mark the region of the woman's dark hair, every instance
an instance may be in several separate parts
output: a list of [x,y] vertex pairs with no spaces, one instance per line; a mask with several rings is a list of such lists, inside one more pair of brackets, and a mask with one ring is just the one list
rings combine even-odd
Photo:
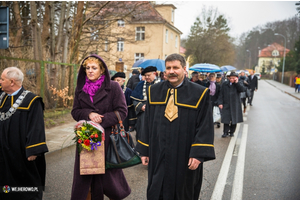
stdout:
[[181,66],[184,67],[186,66],[186,62],[183,56],[179,54],[173,53],[175,54],[172,54],[166,57],[168,58],[165,59],[165,63],[168,62],[177,60],[180,61]]

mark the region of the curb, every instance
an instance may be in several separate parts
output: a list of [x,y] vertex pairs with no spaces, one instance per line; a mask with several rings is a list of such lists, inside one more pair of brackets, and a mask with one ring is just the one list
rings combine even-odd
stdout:
[[271,83],[267,80],[265,80],[266,82],[279,90],[297,99],[298,100],[300,100],[300,98],[296,96],[295,96],[292,94],[286,91],[279,88],[275,85]]

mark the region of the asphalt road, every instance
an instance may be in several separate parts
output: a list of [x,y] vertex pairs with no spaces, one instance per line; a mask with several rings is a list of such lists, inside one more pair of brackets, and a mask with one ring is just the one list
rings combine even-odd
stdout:
[[[259,82],[259,89],[254,96],[253,106],[248,108],[248,110],[244,116],[244,123],[240,124],[233,138],[221,138],[223,125],[221,128],[215,128],[215,148],[217,159],[204,164],[204,175],[200,199],[204,200],[215,199],[231,199],[235,200],[242,199],[264,199],[287,199],[296,200],[300,199],[300,154],[299,156],[300,148],[300,132],[298,126],[300,107],[300,101],[280,91],[271,85],[261,79]],[[75,150],[74,146],[67,148],[46,155],[47,168],[46,187],[44,194],[44,200],[70,199],[73,175],[73,170]],[[146,195],[147,181],[147,167],[140,165],[124,169],[124,173],[133,192],[125,199],[132,200],[144,200]]]

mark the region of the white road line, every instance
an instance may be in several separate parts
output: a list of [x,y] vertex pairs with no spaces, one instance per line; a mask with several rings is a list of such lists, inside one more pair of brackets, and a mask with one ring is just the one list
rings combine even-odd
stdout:
[[247,140],[248,128],[248,124],[244,124],[242,135],[241,142],[238,155],[236,167],[233,184],[231,198],[231,200],[242,200],[243,190],[244,171],[245,161],[246,148]]
[[233,153],[236,141],[239,133],[240,125],[241,124],[237,124],[236,132],[235,136],[231,138],[230,142],[225,155],[221,168],[219,172],[218,178],[215,185],[213,193],[211,197],[211,200],[221,200],[223,195],[224,189],[225,187],[228,174]]

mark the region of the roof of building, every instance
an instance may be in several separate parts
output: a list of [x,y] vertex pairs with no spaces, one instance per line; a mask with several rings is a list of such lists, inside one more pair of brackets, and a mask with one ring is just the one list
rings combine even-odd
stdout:
[[[129,16],[129,23],[162,23],[167,25],[172,28],[181,34],[183,33],[173,25],[163,18],[163,17],[155,8],[155,7],[160,5],[155,4],[155,5],[151,4],[151,2],[147,1],[126,1],[116,2],[112,1],[105,7],[101,10],[97,16],[96,20],[104,20],[112,16],[115,18],[120,18],[126,17],[127,20]],[[104,3],[100,2],[102,1],[98,2],[92,1],[94,2],[90,2],[94,8],[96,6],[100,6]]]
[[[277,43],[271,43],[273,44],[269,45],[265,48],[261,50],[258,57],[282,57],[284,56],[284,46],[281,45]],[[272,55],[272,53],[275,49],[276,50],[279,52],[279,56],[277,54],[276,56]],[[291,50],[287,49],[286,49],[286,54]]]

